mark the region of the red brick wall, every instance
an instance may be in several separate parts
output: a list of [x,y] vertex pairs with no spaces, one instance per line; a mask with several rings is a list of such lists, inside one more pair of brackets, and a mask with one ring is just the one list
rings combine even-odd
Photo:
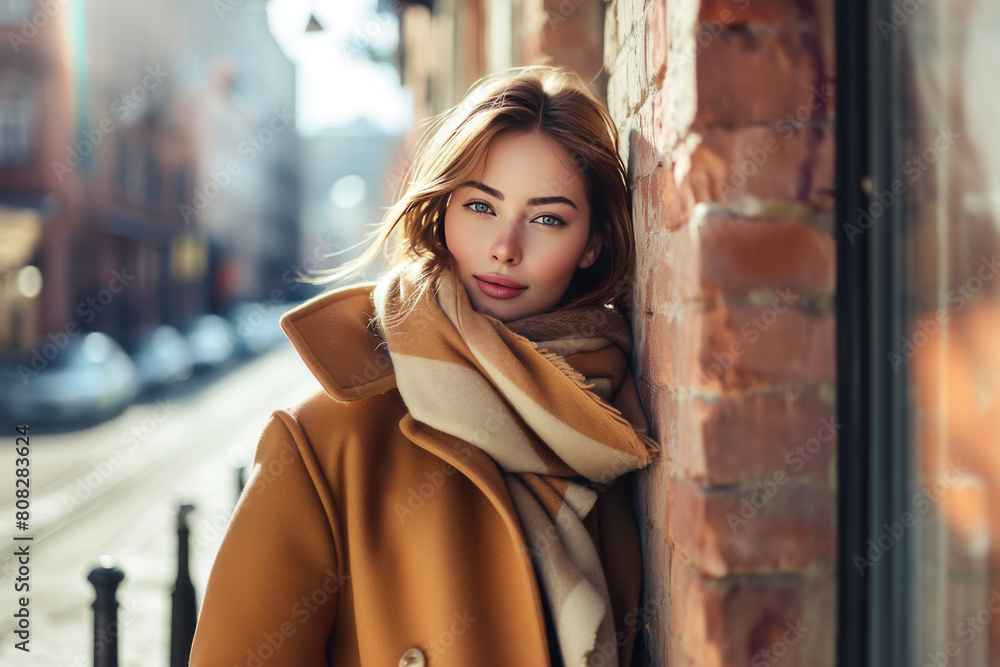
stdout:
[[633,305],[638,375],[643,399],[666,455],[642,477],[647,588],[647,665],[685,665],[833,665],[835,629],[836,469],[833,198],[833,26],[830,0],[758,3],[747,0],[612,0],[607,6],[604,40],[609,102],[628,159],[639,248],[639,265]]

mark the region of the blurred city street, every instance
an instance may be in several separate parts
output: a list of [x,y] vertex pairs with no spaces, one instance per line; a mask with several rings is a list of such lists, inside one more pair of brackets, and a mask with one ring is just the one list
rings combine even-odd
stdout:
[[[104,554],[126,575],[118,590],[119,664],[125,667],[157,667],[169,664],[171,592],[177,573],[177,507],[180,501],[193,503],[197,509],[189,516],[191,577],[200,600],[211,563],[237,496],[237,464],[250,463],[258,436],[272,410],[293,404],[318,385],[290,347],[283,346],[244,364],[218,380],[184,396],[137,404],[118,417],[89,429],[61,434],[33,434],[31,440],[32,515],[29,530],[20,535],[31,535],[30,609],[31,617],[30,654],[15,649],[10,624],[0,628],[0,664],[53,667],[90,665],[93,658],[93,589],[86,576]],[[0,498],[1,515],[9,519],[2,528],[4,551],[0,553],[0,586],[8,590],[16,573],[11,536],[14,532],[12,486],[8,485]],[[14,438],[6,433],[0,441],[4,470],[13,468]]]

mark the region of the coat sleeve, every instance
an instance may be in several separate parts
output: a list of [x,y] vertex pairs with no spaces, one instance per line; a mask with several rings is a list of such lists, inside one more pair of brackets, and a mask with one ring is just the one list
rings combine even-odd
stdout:
[[338,570],[337,548],[339,543],[332,497],[318,470],[312,452],[294,418],[282,410],[272,415],[258,442],[253,468],[234,512],[209,575],[192,649],[191,667],[217,667],[225,664],[309,667],[327,665],[327,647],[337,612],[339,594],[347,579]]

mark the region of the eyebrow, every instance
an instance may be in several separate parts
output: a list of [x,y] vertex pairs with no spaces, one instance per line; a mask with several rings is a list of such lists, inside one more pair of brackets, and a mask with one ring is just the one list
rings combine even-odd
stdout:
[[[566,197],[562,196],[551,196],[547,197],[538,197],[528,200],[527,204],[530,206],[540,206],[557,203],[562,203],[570,205],[575,209],[577,208],[573,201]],[[475,181],[466,181],[457,187],[471,187],[479,190],[499,200],[504,201],[504,196],[501,192],[482,183]]]

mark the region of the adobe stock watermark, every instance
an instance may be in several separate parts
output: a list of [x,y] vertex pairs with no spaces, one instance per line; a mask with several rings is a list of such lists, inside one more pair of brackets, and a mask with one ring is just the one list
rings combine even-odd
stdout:
[[273,110],[265,127],[260,128],[238,144],[237,152],[243,160],[231,159],[225,163],[224,168],[210,173],[208,181],[199,188],[195,188],[192,199],[194,206],[182,202],[178,207],[185,224],[191,224],[198,213],[206,209],[214,199],[232,183],[234,178],[241,174],[244,166],[254,161],[261,152],[292,124],[295,116],[286,108]]
[[[255,469],[239,498],[238,507],[245,509],[253,503],[266,492],[267,488],[283,474],[286,468],[296,462],[297,456],[290,447],[281,447],[279,455],[270,459],[265,463],[261,463],[259,469]],[[201,551],[212,546],[219,537],[223,534],[231,519],[232,509],[220,504],[218,510],[210,520],[199,523],[197,534],[193,536],[192,542],[196,551]]]
[[261,642],[246,650],[246,660],[242,663],[247,667],[263,667],[265,663],[278,654],[284,645],[296,635],[299,629],[307,624],[314,614],[318,612],[332,600],[336,601],[342,587],[350,581],[350,575],[332,571],[328,569],[323,573],[327,576],[310,594],[302,596],[290,609],[290,615],[298,621],[298,626],[287,620],[283,621],[274,631],[261,633]]
[[96,644],[93,651],[78,653],[71,663],[63,663],[58,667],[91,667],[94,663],[95,656],[102,656],[110,647],[112,640],[118,645],[122,629],[134,624],[139,619],[146,618],[147,609],[126,597],[120,604],[117,620],[110,623],[101,628],[96,634],[95,640]]
[[458,638],[462,636],[478,619],[473,616],[467,608],[461,614],[457,611],[453,612],[452,620],[449,627],[439,633],[435,638],[431,640],[428,649],[427,656],[431,663],[438,658],[452,646]]
[[318,269],[324,259],[334,256],[341,250],[339,246],[334,244],[330,235],[314,239],[314,247],[310,253],[302,257],[300,261],[294,264],[282,273],[281,280],[283,284],[290,285],[287,291],[292,292],[297,290],[301,285],[306,284],[299,280],[300,277],[307,277],[307,273]]
[[[861,576],[865,575],[867,570],[872,568],[878,562],[905,536],[906,531],[917,524],[918,516],[913,512],[907,511],[891,524],[883,523],[880,534],[876,538],[867,540],[868,548],[864,555],[854,555],[852,561]],[[927,514],[935,504],[939,501],[950,486],[954,486],[961,482],[970,469],[959,462],[949,462],[943,477],[926,486],[912,497],[911,504],[923,515]]]
[[[789,287],[782,290],[775,290],[775,298],[771,306],[763,310],[759,316],[755,316],[743,324],[740,330],[740,335],[752,345],[777,321],[779,315],[785,312],[801,298],[793,293]],[[710,386],[713,381],[718,381],[729,368],[735,364],[737,360],[747,352],[748,348],[741,340],[734,338],[725,351],[713,353],[713,361],[705,370],[701,372],[700,383],[703,388]]]
[[[116,122],[106,116],[93,128],[82,132],[83,137],[74,146],[66,146],[66,156],[62,162],[54,161],[50,164],[58,180],[62,182],[65,176],[81,165],[84,158],[92,154],[96,148],[116,130]],[[126,120],[134,109],[139,108],[151,92],[157,88],[170,74],[157,66],[147,66],[140,84],[115,99],[111,105],[112,110],[120,122]]]
[[[751,520],[778,494],[780,487],[787,485],[791,478],[783,467],[776,471],[771,478],[757,483],[757,490],[741,498],[738,515],[731,512],[726,515],[727,522],[734,535]],[[784,461],[793,468],[793,472],[798,472],[827,445],[833,442],[837,433],[844,425],[829,421],[826,417],[819,419],[820,427],[815,436],[811,437],[787,453]]]
[[213,0],[212,6],[219,20],[222,21],[226,15],[234,11],[238,7],[243,4],[243,0]]
[[43,30],[55,16],[60,8],[68,4],[71,0],[39,0],[38,2],[26,4],[33,4],[39,8],[29,17],[23,17],[18,33],[8,32],[7,37],[12,50],[17,55],[21,47],[26,44]]
[[[400,524],[416,514],[433,495],[445,484],[446,478],[452,476],[457,472],[457,467],[446,461],[441,461],[440,470],[425,471],[423,480],[416,486],[410,486],[407,491],[406,504],[397,502],[394,507],[394,511]],[[462,462],[467,462],[472,455],[472,450],[468,443],[463,441],[460,448],[455,449]],[[489,428],[494,431],[499,426],[499,422],[490,422],[495,419],[492,413],[488,420]]]
[[919,350],[934,338],[942,326],[950,320],[952,314],[962,310],[1000,271],[1000,266],[995,254],[988,257],[983,257],[975,275],[962,283],[949,290],[946,296],[947,303],[952,309],[940,308],[935,311],[934,317],[920,319],[909,336],[901,337],[899,351],[889,351],[886,358],[896,373],[916,355]]
[[894,2],[891,7],[890,17],[888,21],[882,18],[877,20],[876,25],[884,40],[888,41],[889,35],[901,29],[917,12],[928,0],[903,0],[900,2]]
[[[31,350],[31,358],[27,365],[19,363],[17,371],[26,387],[30,380],[46,369],[49,365],[68,345],[71,339],[84,331],[74,319],[65,324],[64,330],[47,334],[48,341]],[[121,271],[114,270],[107,286],[78,304],[75,312],[83,319],[85,324],[92,322],[136,277],[127,273],[126,268],[122,267]]]
[[665,598],[655,598],[647,601],[646,605],[634,607],[624,616],[623,623],[624,630],[616,630],[613,638],[596,645],[588,658],[588,666],[593,667],[612,667],[617,665],[618,650],[624,647],[629,641],[629,635],[636,636],[647,623],[654,620],[655,612],[648,612],[649,608],[657,609],[665,606]]
[[[866,208],[858,207],[856,221],[846,224],[844,228],[849,242],[853,244],[857,238],[872,227],[907,191],[907,183],[902,179],[894,179],[886,190],[872,192],[872,200]],[[920,153],[912,156],[902,165],[902,171],[910,185],[915,182],[938,161],[941,155],[953,146],[955,141],[962,135],[952,132],[951,125],[946,128],[938,128],[934,142]]]
[[[955,632],[967,645],[971,643],[979,633],[983,632],[993,621],[996,614],[1000,613],[1000,590],[992,589],[986,605],[978,610],[974,616],[967,616],[955,626]],[[961,653],[963,646],[956,641],[950,640],[944,646],[942,651],[930,651],[927,654],[928,659],[921,667],[947,667],[951,661]]]
[[802,623],[800,618],[795,621],[786,621],[785,625],[786,629],[782,634],[781,638],[773,642],[768,648],[762,649],[752,656],[750,662],[751,667],[764,667],[775,664],[786,655],[791,647],[798,643],[801,639],[810,629]]
[[177,408],[169,399],[157,399],[150,416],[133,425],[121,436],[121,446],[115,449],[102,460],[91,464],[93,471],[84,476],[78,477],[72,490],[63,493],[60,498],[64,509],[70,510],[90,498],[99,487],[111,477],[113,473],[127,461],[130,454],[176,412]]
[[[703,50],[712,44],[717,38],[723,34],[728,26],[736,21],[737,16],[730,8],[725,8],[719,14],[720,20],[712,19],[701,22],[701,28],[694,34],[681,39],[679,47],[667,57],[672,59],[671,68],[683,63],[690,63],[696,60]],[[747,9],[751,4],[750,0],[730,0],[730,3],[738,7],[741,11]]]
[[388,0],[386,9],[379,11],[362,26],[355,25],[352,38],[349,42],[341,45],[341,55],[349,62],[357,58],[364,56],[373,45],[376,37],[388,28],[396,29],[396,16],[401,16],[404,8],[400,0]]
[[[759,146],[747,148],[743,159],[730,170],[729,176],[722,186],[722,194],[727,198],[735,193],[753,176],[764,167],[770,157],[780,151],[782,145],[776,137],[770,136]],[[834,92],[831,84],[825,82],[822,86],[812,85],[808,99],[793,111],[788,113],[774,125],[774,131],[781,134],[781,140],[788,140],[818,112],[825,108],[828,101]]]

